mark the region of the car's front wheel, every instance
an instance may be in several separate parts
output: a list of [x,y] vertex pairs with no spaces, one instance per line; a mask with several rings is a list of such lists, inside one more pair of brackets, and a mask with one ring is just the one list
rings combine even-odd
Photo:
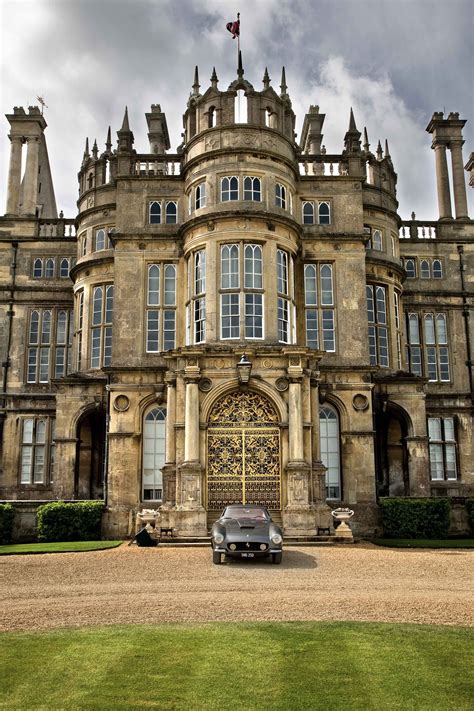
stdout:
[[277,552],[279,553],[273,553],[272,556],[272,563],[275,564],[281,564],[282,558],[282,552]]
[[213,551],[213,564],[218,565],[222,563],[221,553],[216,551]]

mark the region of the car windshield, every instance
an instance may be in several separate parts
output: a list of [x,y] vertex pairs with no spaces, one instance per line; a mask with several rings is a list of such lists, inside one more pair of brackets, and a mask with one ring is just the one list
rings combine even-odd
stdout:
[[267,512],[264,508],[256,507],[236,507],[230,506],[225,509],[222,518],[227,519],[244,519],[248,518],[265,520],[269,520],[269,516]]

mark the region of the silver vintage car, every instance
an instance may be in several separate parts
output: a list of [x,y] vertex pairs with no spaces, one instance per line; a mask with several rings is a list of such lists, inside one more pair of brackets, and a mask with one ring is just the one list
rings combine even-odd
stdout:
[[271,556],[273,564],[280,564],[282,559],[282,548],[283,538],[281,528],[273,522],[267,508],[257,505],[231,505],[226,507],[218,520],[213,524],[211,532],[211,543],[213,554],[213,563],[217,565],[221,563],[223,555],[238,558],[259,558]]

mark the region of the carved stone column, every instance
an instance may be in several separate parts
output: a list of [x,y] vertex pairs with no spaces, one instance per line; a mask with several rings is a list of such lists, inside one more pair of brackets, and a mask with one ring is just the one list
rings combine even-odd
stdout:
[[202,478],[202,470],[199,447],[200,440],[199,436],[200,424],[199,401],[199,388],[200,370],[197,357],[190,354],[187,359],[184,371],[185,389],[185,428],[184,461],[179,467],[179,478],[178,485],[181,491],[177,492],[179,514],[176,523],[179,536],[194,535],[203,536],[207,534],[207,526],[206,515],[203,503]]
[[456,219],[463,219],[468,218],[468,214],[466,190],[464,174],[462,151],[463,140],[451,141],[450,145],[451,151],[453,186]]
[[438,195],[439,215],[440,219],[452,219],[452,215],[448,168],[446,154],[446,144],[438,143],[434,145],[436,168],[437,190]]
[[22,214],[34,216],[36,211],[38,184],[39,152],[39,137],[29,137],[27,140],[27,154],[25,171]]
[[15,215],[19,215],[19,202],[21,173],[21,163],[22,145],[23,141],[20,136],[10,136],[11,143],[7,193],[6,216]]
[[288,379],[290,383],[288,394],[288,416],[289,460],[286,468],[287,488],[287,504],[283,512],[283,524],[286,535],[315,535],[315,523],[314,514],[310,503],[311,495],[311,488],[310,467],[304,456],[302,386],[304,375],[302,364],[302,354],[298,352],[289,353]]
[[163,481],[163,506],[167,508],[176,504],[176,437],[175,433],[176,415],[176,378],[174,373],[168,372],[165,376],[165,380],[167,387],[167,400],[165,442],[165,464],[162,469]]

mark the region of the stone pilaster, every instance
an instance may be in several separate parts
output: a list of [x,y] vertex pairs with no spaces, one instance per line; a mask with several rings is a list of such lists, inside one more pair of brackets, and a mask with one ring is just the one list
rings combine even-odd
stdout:
[[11,143],[7,193],[6,216],[13,216],[19,214],[19,200],[20,192],[21,170],[22,138],[19,136],[10,136]]
[[165,380],[167,387],[166,437],[165,448],[165,464],[162,469],[163,481],[163,506],[167,508],[176,504],[176,437],[175,433],[176,417],[176,378],[174,373],[167,373]]
[[406,439],[408,454],[409,484],[410,496],[430,496],[430,473],[429,454],[429,442],[428,437],[422,436],[413,436]]
[[61,466],[56,466],[55,477],[52,485],[53,495],[55,499],[75,499],[75,472],[77,445],[78,441],[77,438],[61,437],[55,437],[56,460]]
[[27,153],[24,182],[22,214],[30,216],[34,216],[36,211],[38,184],[39,150],[39,137],[29,137],[27,140]]

